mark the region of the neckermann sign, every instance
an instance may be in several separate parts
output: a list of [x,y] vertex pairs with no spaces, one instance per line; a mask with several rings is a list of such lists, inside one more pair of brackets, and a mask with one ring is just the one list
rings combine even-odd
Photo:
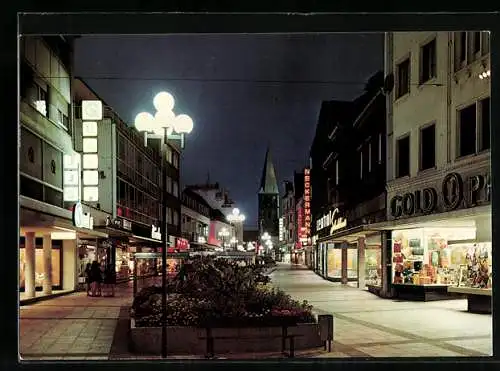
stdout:
[[333,234],[334,232],[347,226],[347,219],[340,216],[340,212],[338,208],[335,208],[316,221],[316,232],[320,232],[324,229],[329,228],[329,235]]
[[490,203],[490,181],[489,170],[485,171],[486,172],[467,175],[463,175],[456,172],[447,173],[437,184],[428,186],[401,194],[397,194],[391,197],[389,204],[389,212],[390,218],[394,219],[436,213],[451,211],[457,209],[469,208]]

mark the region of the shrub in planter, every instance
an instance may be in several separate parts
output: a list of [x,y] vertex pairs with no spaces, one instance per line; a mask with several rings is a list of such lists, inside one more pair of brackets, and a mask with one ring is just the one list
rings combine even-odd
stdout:
[[[168,283],[167,292],[167,315],[165,319],[168,325],[205,326],[209,325],[238,326],[278,326],[284,323],[311,322],[315,321],[311,311],[312,307],[305,302],[299,303],[282,291],[265,288],[270,279],[262,273],[262,269],[254,266],[241,266],[234,262],[223,259],[215,259],[208,257],[200,257],[186,263],[184,271]],[[135,318],[137,326],[159,326],[163,322],[161,303],[161,287],[155,286],[143,289],[139,292],[134,301],[131,313]]]

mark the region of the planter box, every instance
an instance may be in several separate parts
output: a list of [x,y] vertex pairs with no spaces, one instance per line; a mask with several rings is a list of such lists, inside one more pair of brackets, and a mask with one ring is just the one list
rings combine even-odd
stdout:
[[[280,352],[282,344],[280,336],[282,331],[281,327],[248,327],[244,328],[212,328],[212,334],[214,341],[214,354],[274,352]],[[207,348],[206,329],[186,326],[167,326],[167,353],[178,355],[205,355]],[[161,327],[135,327],[135,320],[131,318],[131,324],[129,332],[131,351],[135,353],[150,354],[161,354]],[[316,348],[323,346],[320,335],[320,326],[315,323],[302,323],[287,329],[289,335],[298,335],[295,339],[295,349],[300,350]],[[218,339],[218,337],[230,337],[230,339]],[[286,347],[288,348],[288,341]]]

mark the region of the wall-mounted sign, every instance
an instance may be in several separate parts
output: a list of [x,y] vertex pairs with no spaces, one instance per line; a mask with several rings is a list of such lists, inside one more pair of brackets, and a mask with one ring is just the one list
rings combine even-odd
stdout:
[[304,237],[309,238],[311,234],[310,230],[311,222],[311,198],[310,169],[305,167],[304,172],[304,226],[305,228]]
[[110,219],[112,218],[108,216],[106,219],[106,226],[118,228],[123,229],[130,231],[132,230],[132,224],[133,223],[128,220],[120,218]]
[[99,100],[83,100],[82,103],[82,119],[85,120],[102,120],[103,116],[103,109],[102,102]]
[[316,231],[320,231],[325,228],[330,227],[330,234],[333,234],[334,232],[347,226],[347,219],[339,216],[340,212],[338,208],[335,208],[318,220],[316,224]]
[[151,237],[152,239],[161,240],[162,238],[161,230],[160,227],[155,227],[157,226],[152,225],[151,233]]
[[183,238],[176,238],[176,249],[179,251],[186,250],[190,248],[190,245],[188,240]]
[[93,219],[90,214],[91,213],[84,213],[82,205],[79,201],[73,207],[72,215],[72,219],[74,226],[78,228],[82,228],[93,229]]
[[279,241],[283,241],[284,237],[284,217],[281,217],[279,220]]
[[80,156],[79,152],[71,155],[64,154],[63,158],[63,201],[74,202],[81,200],[80,174]]
[[423,214],[430,214],[434,212],[444,212],[462,208],[467,208],[485,204],[490,202],[490,183],[489,174],[468,176],[464,181],[461,175],[457,173],[449,173],[443,179],[439,187],[428,187],[392,197],[390,204],[390,215],[395,219],[402,217],[408,217]]

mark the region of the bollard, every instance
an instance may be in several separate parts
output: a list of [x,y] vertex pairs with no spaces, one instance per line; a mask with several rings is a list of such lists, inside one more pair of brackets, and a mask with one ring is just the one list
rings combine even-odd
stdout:
[[328,343],[328,352],[331,352],[331,346],[334,336],[334,322],[333,315],[328,314],[326,315],[318,315],[318,321],[320,329],[320,335],[321,339],[324,343],[324,348],[326,351]]

